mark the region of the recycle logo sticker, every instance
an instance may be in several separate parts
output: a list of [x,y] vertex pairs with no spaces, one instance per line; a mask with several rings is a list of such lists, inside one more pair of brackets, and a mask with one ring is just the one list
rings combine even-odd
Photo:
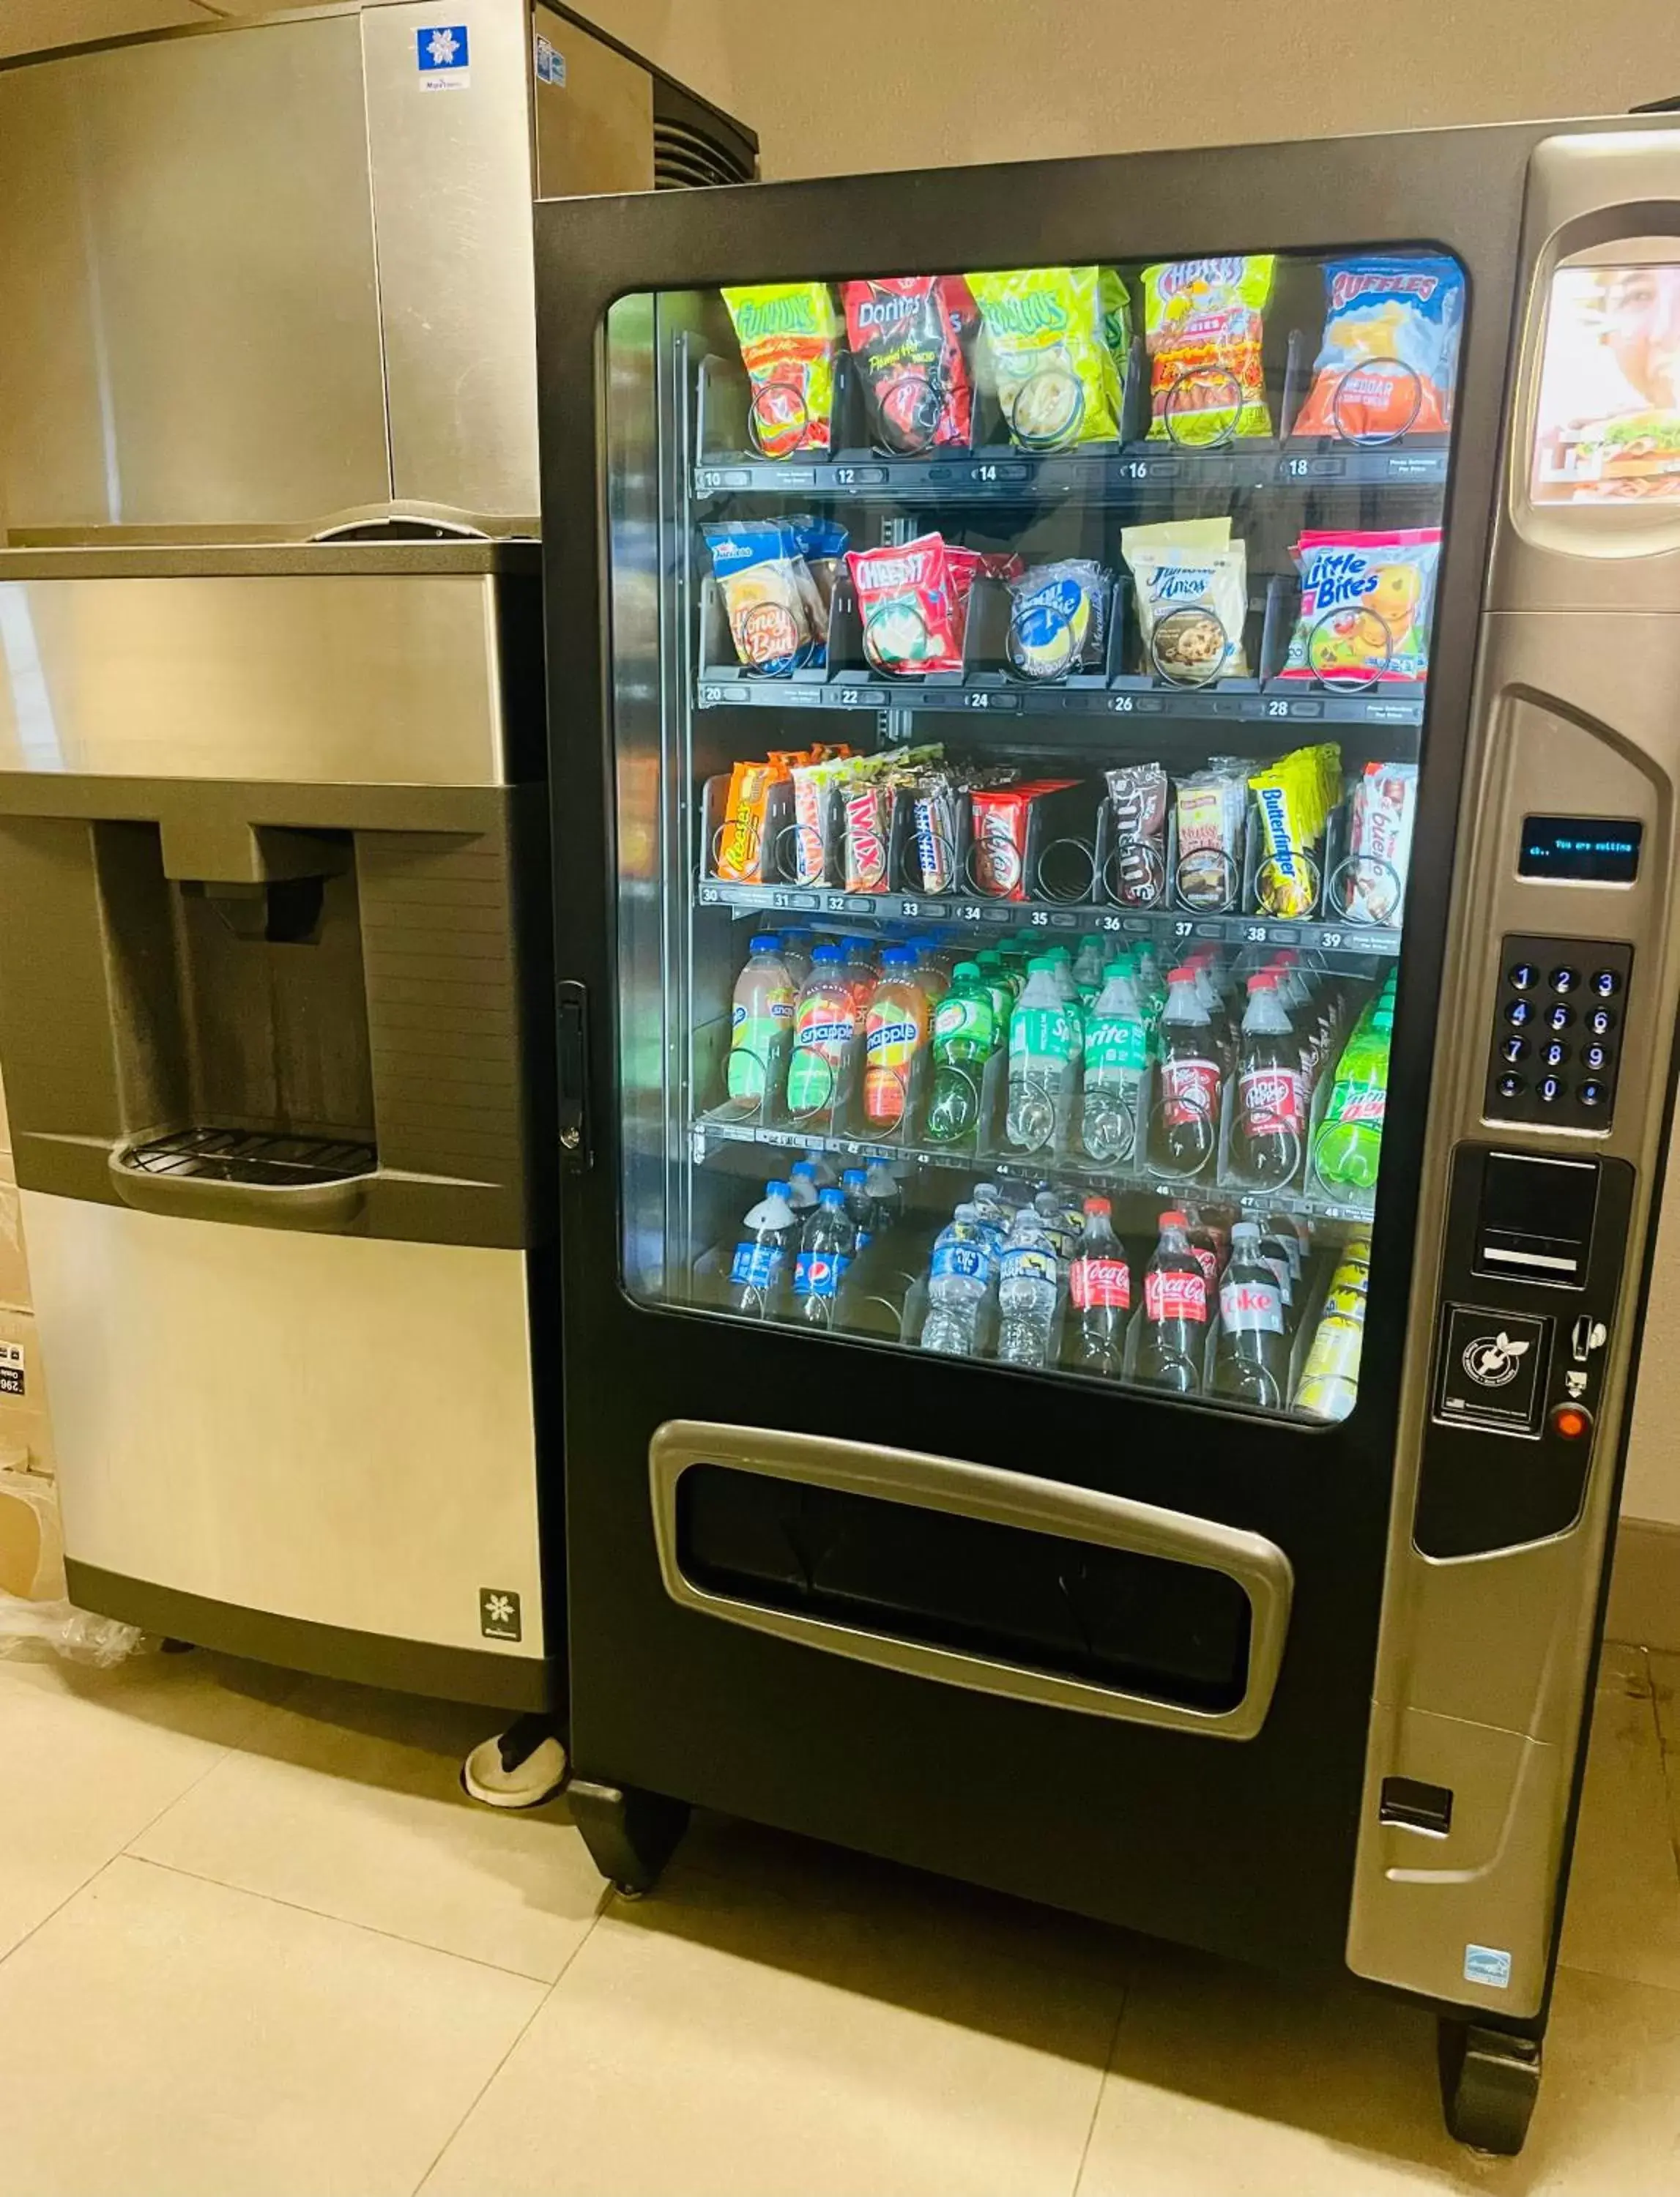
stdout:
[[1465,1348],[1460,1360],[1468,1377],[1479,1386],[1486,1388],[1501,1388],[1513,1382],[1521,1370],[1521,1361],[1532,1348],[1528,1341],[1514,1340],[1502,1329],[1493,1335],[1476,1337]]

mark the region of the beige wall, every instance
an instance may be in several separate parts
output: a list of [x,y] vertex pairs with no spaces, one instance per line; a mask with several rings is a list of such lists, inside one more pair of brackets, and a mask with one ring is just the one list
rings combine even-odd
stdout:
[[[1639,100],[1680,92],[1680,5],[1662,0],[1416,0],[1379,22],[1369,11],[1266,0],[1208,0],[1182,9],[1149,0],[851,0],[768,14],[752,0],[583,0],[579,11],[758,127],[770,177],[1621,109]],[[1625,1506],[1631,1514],[1680,1523],[1680,1168],[1677,1167],[1654,1288]],[[0,0],[0,53],[213,15],[261,13],[254,0]]]

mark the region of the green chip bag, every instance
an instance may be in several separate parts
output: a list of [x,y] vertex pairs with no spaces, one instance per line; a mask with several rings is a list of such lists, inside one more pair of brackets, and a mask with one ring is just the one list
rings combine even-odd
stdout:
[[981,310],[999,402],[1014,442],[1026,449],[1049,450],[1118,438],[1121,383],[1109,331],[1124,326],[1126,300],[1117,277],[1092,267],[1034,269],[968,275],[966,279]]

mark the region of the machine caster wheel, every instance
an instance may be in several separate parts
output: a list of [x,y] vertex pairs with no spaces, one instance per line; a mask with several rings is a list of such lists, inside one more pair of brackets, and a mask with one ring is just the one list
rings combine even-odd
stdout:
[[524,1810],[539,1806],[558,1795],[565,1783],[570,1765],[559,1727],[547,1716],[530,1713],[518,1719],[504,1732],[472,1749],[460,1771],[462,1788],[472,1799],[485,1806],[505,1810]]
[[1541,2078],[1542,2051],[1540,2042],[1442,2016],[1439,2028],[1440,2066],[1444,2113],[1448,2130],[1457,2141],[1476,2150],[1500,2156],[1515,2156],[1523,2147]]
[[568,1790],[573,1819],[598,1869],[623,1898],[638,1898],[652,1890],[686,1828],[690,1812],[687,1803],[636,1788],[622,1788],[576,1778]]
[[182,1655],[196,1652],[196,1643],[171,1637],[165,1637],[159,1642],[159,1651],[165,1655]]

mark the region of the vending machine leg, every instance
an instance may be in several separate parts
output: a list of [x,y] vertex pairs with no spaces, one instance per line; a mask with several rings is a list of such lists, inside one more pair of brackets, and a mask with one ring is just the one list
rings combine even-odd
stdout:
[[1542,2063],[1541,2040],[1483,2027],[1467,2020],[1443,2015],[1439,2023],[1440,2069],[1445,2118],[1451,2134],[1477,2151],[1512,2157],[1521,2150],[1539,2087]]
[[566,1790],[574,1821],[597,1868],[623,1896],[637,1898],[652,1890],[686,1829],[690,1812],[688,1804],[638,1788],[619,1788],[574,1777]]

